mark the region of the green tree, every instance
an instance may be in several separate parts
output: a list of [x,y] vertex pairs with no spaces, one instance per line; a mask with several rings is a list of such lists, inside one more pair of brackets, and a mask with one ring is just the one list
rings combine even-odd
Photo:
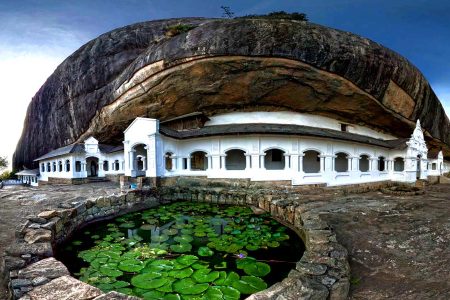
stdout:
[[8,166],[8,161],[6,155],[5,157],[1,157],[0,155],[0,169],[7,168]]

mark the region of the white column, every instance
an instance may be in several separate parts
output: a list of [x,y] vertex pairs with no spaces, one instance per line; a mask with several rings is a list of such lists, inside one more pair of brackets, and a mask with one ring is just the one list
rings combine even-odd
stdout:
[[222,155],[220,156],[221,164],[221,170],[226,170],[226,155]]
[[177,169],[177,163],[178,157],[177,157],[173,155],[171,157],[172,166],[171,171],[176,171]]
[[299,156],[298,154],[298,172],[302,173],[303,171],[303,162],[304,154],[300,154]]
[[288,154],[284,154],[285,160],[285,164],[284,169],[285,171],[289,171],[291,168],[290,159],[290,155]]
[[190,155],[187,159],[187,170],[191,170],[191,161],[192,157]]
[[320,173],[324,173],[325,171],[325,156],[321,155],[319,155],[320,161]]
[[260,158],[259,154],[252,154],[251,157],[251,167],[254,171],[255,170],[259,169],[260,165]]
[[299,170],[299,155],[297,154],[291,154],[290,159],[290,170],[294,172],[298,172]]
[[147,171],[148,167],[147,169],[147,159],[144,157],[142,157],[143,164],[143,168],[142,171]]
[[251,169],[251,155],[247,154],[245,154],[246,162],[245,170],[247,170]]
[[134,156],[135,150],[131,150],[128,152],[129,156],[129,169],[132,171],[134,171]]
[[212,157],[211,155],[207,155],[207,162],[208,160],[207,166],[207,170],[209,170],[213,169],[212,165],[213,167],[212,161]]
[[265,155],[267,154],[263,153],[265,154],[260,154],[260,169],[266,170],[265,169]]

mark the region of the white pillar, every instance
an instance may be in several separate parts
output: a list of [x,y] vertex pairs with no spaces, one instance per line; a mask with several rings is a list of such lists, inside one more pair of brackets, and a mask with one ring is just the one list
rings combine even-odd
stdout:
[[172,166],[171,171],[176,171],[177,169],[177,163],[178,157],[177,157],[173,155],[171,157]]
[[290,159],[290,170],[294,172],[299,172],[299,155],[297,154],[291,154]]
[[284,154],[285,162],[284,170],[287,171],[289,171],[291,169],[290,160],[290,155],[288,154]]
[[298,170],[301,174],[303,171],[303,162],[304,154],[300,154],[298,157]]
[[251,155],[247,154],[245,154],[246,162],[245,170],[247,170],[251,169]]
[[260,168],[264,170],[265,170],[265,155],[267,154],[263,153],[265,154],[260,154]]
[[191,170],[191,161],[192,157],[190,155],[187,159],[187,170]]
[[251,168],[254,170],[256,170],[260,168],[260,158],[259,154],[252,154],[251,157]]
[[222,170],[226,170],[226,155],[222,155],[220,156],[221,164],[221,168]]
[[325,156],[321,155],[319,156],[320,160],[320,173],[324,173],[325,171]]
[[213,164],[212,161],[212,157],[211,155],[207,155],[207,162],[208,160],[207,166],[207,170],[211,170],[213,167],[212,168]]
[[130,150],[128,154],[129,154],[129,169],[132,171],[134,171],[134,156],[135,150]]

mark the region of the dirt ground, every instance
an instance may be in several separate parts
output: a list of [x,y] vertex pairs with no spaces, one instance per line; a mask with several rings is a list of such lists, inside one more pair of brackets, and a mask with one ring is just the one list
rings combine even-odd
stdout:
[[[322,215],[336,231],[339,242],[348,249],[351,269],[352,273],[350,299],[450,299],[450,185],[427,186],[425,195],[411,196],[395,196],[374,192],[344,196],[325,195],[318,197],[303,196],[299,202]],[[111,183],[98,183],[89,185],[71,186],[45,186],[38,188],[8,187],[0,191],[0,255],[13,240],[15,227],[29,215],[38,213],[46,208],[56,207],[61,202],[81,201],[89,197],[113,193],[118,191],[118,186]],[[6,299],[6,289],[0,286],[0,299]]]

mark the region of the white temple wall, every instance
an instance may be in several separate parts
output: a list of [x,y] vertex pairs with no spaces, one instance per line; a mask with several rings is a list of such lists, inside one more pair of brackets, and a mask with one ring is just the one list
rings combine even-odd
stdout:
[[211,116],[209,121],[205,123],[205,126],[221,125],[228,124],[244,124],[255,123],[278,124],[284,124],[299,125],[337,130],[341,131],[341,124],[347,124],[348,132],[387,140],[396,138],[395,136],[377,131],[363,126],[338,121],[338,120],[322,116],[295,112],[286,111],[282,112],[235,112],[222,114]]
[[[240,136],[224,136],[209,138],[198,138],[187,140],[175,140],[161,135],[162,147],[159,161],[165,166],[166,157],[170,156],[172,168],[168,171],[164,168],[160,176],[206,176],[210,178],[248,178],[254,181],[292,180],[293,184],[324,183],[331,185],[336,185],[387,180],[408,181],[405,175],[405,171],[394,171],[394,158],[399,157],[405,158],[405,151],[394,151],[378,147],[355,143],[304,137],[265,135],[242,135]],[[244,150],[245,162],[245,170],[230,170],[226,168],[227,162],[227,150]],[[284,150],[282,162],[283,168],[275,170],[269,170],[265,165],[270,157],[266,157],[266,151],[272,149]],[[190,166],[191,154],[198,151],[205,152],[208,163],[208,170],[191,170]],[[361,155],[368,155],[368,160],[369,170],[362,172],[359,167]],[[310,150],[316,151],[320,154],[314,163],[309,155],[305,158],[305,152]],[[380,171],[379,160],[384,157],[384,167]],[[340,160],[336,161],[336,156],[341,153],[340,157],[345,157],[345,161]],[[232,160],[236,166],[236,152],[233,152]],[[319,166],[318,172],[311,173],[312,168]],[[340,166],[344,166],[344,171],[338,172]]]

